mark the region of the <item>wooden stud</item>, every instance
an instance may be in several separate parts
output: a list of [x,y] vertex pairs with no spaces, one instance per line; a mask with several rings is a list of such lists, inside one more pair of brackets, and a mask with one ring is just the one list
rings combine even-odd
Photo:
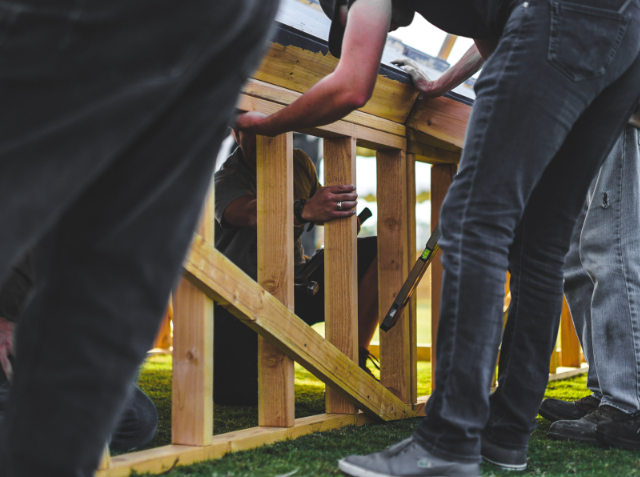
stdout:
[[[294,252],[293,227],[294,222],[293,209],[293,133],[288,133],[273,138],[257,136],[257,162],[256,166],[257,190],[258,283],[293,312],[294,306]],[[291,427],[295,424],[294,369],[294,362],[262,337],[258,337],[258,380],[259,384],[258,405],[259,426]]]
[[[435,377],[436,363],[436,342],[440,310],[442,287],[442,276],[443,270],[440,258],[440,253],[435,257],[430,267],[431,271],[431,331],[432,335],[431,352],[431,364],[432,390],[435,389],[436,383]],[[445,197],[451,183],[456,172],[457,166],[452,164],[445,164],[441,165],[433,165],[431,169],[431,230],[433,231],[440,219],[440,210]]]
[[[399,150],[377,151],[377,162],[378,246],[378,265],[379,307],[380,317],[384,317],[408,275],[407,238],[407,189],[406,154]],[[381,383],[405,403],[411,403],[411,339],[410,318],[406,312],[389,332],[380,332],[381,350]]]
[[173,346],[173,342],[171,328],[171,323],[173,319],[173,303],[172,305],[173,298],[170,296],[169,302],[164,316],[160,325],[159,330],[154,341],[153,349],[169,350]]
[[392,420],[415,416],[413,411],[333,345],[323,338],[280,302],[247,276],[210,244],[196,237],[184,265],[186,278],[248,326],[269,340],[288,356],[296,361],[325,383],[338,391],[364,412],[380,420]]
[[[376,150],[393,148],[406,150],[406,137],[388,133],[368,127],[357,124],[344,121],[341,120],[327,125],[316,128],[295,130],[295,131],[325,138],[355,137],[358,144],[367,148]],[[245,94],[241,94],[238,101],[237,108],[244,111],[255,111],[267,114],[272,114],[286,107],[281,104]]]
[[452,145],[462,148],[464,143],[464,139],[467,125],[471,110],[471,107],[450,98],[442,97],[430,99],[419,99],[415,104],[410,116],[405,123],[408,128],[418,130]]
[[[213,432],[213,301],[192,284],[183,278],[178,285],[174,298],[174,309],[175,313],[173,347],[172,410],[172,443],[187,445],[202,446],[210,444]],[[214,201],[213,183],[205,201],[200,222],[197,230],[199,239],[204,240],[212,246],[214,241]]]
[[[358,362],[358,290],[357,257],[357,220],[355,216],[335,220],[325,223],[325,285],[325,338],[353,361]],[[325,186],[348,184],[356,184],[356,138],[324,139]],[[337,392],[329,388],[326,392],[326,413],[351,414],[357,413],[357,409]]]
[[369,424],[373,420],[361,413],[356,415],[336,415],[324,414],[296,419],[294,427],[287,428],[273,427],[256,427],[214,436],[211,445],[204,447],[198,447],[175,445],[170,445],[136,452],[113,457],[111,468],[97,471],[95,477],[128,477],[132,472],[157,474],[166,473],[172,468],[206,460],[221,458],[228,453],[251,449],[281,441],[293,439],[316,432],[322,432],[348,426]]
[[447,34],[444,41],[438,54],[438,58],[445,60],[447,60],[455,44],[458,37],[455,35]]
[[581,349],[580,344],[566,299],[567,298],[563,298],[563,307],[561,316],[560,333],[561,343],[560,366],[565,367],[580,367],[581,363],[580,358]]
[[[411,270],[415,263],[416,259],[416,199],[415,156],[411,154],[406,154],[407,162],[406,166],[407,176],[406,182],[407,198],[407,270]],[[411,386],[411,403],[417,403],[417,363],[418,359],[417,340],[417,296],[415,293],[407,307],[409,321],[410,335],[410,370],[411,374],[410,378]]]

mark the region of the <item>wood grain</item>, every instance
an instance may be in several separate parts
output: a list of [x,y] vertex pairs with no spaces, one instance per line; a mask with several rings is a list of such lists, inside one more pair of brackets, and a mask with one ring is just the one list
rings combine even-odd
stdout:
[[[435,375],[436,367],[436,341],[440,311],[442,287],[442,276],[443,270],[440,258],[440,252],[435,257],[430,267],[431,273],[431,334],[432,338],[431,349],[431,364],[432,390],[435,389],[436,383]],[[457,166],[452,164],[445,164],[441,165],[433,165],[431,171],[431,227],[432,233],[440,218],[440,210],[445,197],[451,183],[456,172]]]
[[388,390],[369,376],[354,362],[316,332],[274,297],[267,292],[209,244],[196,236],[184,265],[186,277],[209,296],[248,326],[263,336],[329,386],[337,390],[365,413],[380,420],[392,420],[415,416],[413,411]]
[[[381,318],[388,311],[408,275],[407,198],[408,194],[407,187],[406,156],[403,151],[378,151],[377,156],[378,254],[379,309]],[[410,316],[405,312],[390,331],[380,333],[381,359],[381,383],[405,403],[411,403],[411,342]]]
[[[406,179],[407,201],[407,270],[411,270],[415,263],[416,247],[416,186],[415,165],[416,159],[413,154],[407,154],[406,159]],[[414,405],[417,401],[417,363],[418,359],[417,340],[417,292],[412,298],[406,309],[408,313],[410,336],[410,368],[411,398],[410,402]]]
[[[357,220],[355,215],[348,218],[342,218],[325,223],[325,331],[327,340],[334,345],[353,361],[358,362],[358,317],[357,230]],[[324,144],[325,178],[325,186],[348,184],[356,184],[356,142],[354,137],[333,139],[325,139]],[[331,389],[326,390],[326,413],[352,414],[357,412],[356,408],[338,393]]]
[[[257,182],[257,197],[258,283],[293,312],[294,307],[293,198],[293,133],[288,133],[274,138],[258,136],[256,172]],[[258,339],[258,413],[260,426],[292,427],[295,421],[294,388],[294,362],[261,336]]]
[[441,97],[430,99],[419,99],[415,104],[410,116],[404,124],[409,128],[414,129],[453,145],[462,148],[464,144],[465,133],[471,110],[471,107],[450,98]]
[[578,338],[567,302],[565,297],[563,300],[563,305],[561,317],[560,329],[561,349],[559,365],[563,367],[580,367],[581,363],[580,355],[581,351],[580,343]]

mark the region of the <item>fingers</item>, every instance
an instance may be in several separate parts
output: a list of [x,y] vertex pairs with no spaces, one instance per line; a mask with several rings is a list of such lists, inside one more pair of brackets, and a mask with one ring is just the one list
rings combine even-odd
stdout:
[[417,63],[407,58],[397,58],[399,59],[392,60],[391,63],[401,67],[408,66],[420,69]]
[[354,209],[357,205],[357,201],[353,200],[349,200],[351,201],[339,201],[340,203],[341,208],[338,208],[337,202],[336,205],[337,210],[347,210]]
[[324,187],[324,189],[334,194],[348,193],[356,190],[355,186],[353,185],[336,185],[334,186],[330,186]]

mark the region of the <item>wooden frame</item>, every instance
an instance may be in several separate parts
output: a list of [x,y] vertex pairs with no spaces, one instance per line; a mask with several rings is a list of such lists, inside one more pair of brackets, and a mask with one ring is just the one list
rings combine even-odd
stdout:
[[[184,266],[184,277],[174,298],[175,327],[174,332],[173,426],[172,445],[110,458],[107,451],[96,476],[125,476],[132,472],[163,472],[174,466],[220,457],[232,452],[344,426],[414,417],[427,400],[416,395],[416,361],[426,353],[417,349],[415,300],[395,328],[383,337],[379,351],[382,367],[380,384],[357,366],[357,321],[356,234],[355,217],[326,224],[327,336],[326,341],[293,313],[292,148],[291,133],[274,138],[258,138],[257,184],[258,196],[258,283],[254,282],[214,248],[213,191],[208,198],[201,223]],[[432,100],[420,100],[407,73],[383,70],[371,100],[361,109],[334,123],[303,132],[325,138],[326,184],[355,183],[355,144],[377,150],[378,190],[379,311],[382,316],[397,293],[416,257],[406,251],[415,249],[415,161],[432,163],[432,224],[437,223],[440,205],[459,161],[471,103],[452,95]],[[259,334],[259,427],[213,436],[213,304],[214,300]],[[269,114],[289,105],[335,67],[337,60],[326,53],[326,45],[282,26],[258,70],[244,87],[237,108]],[[294,420],[293,371],[294,359],[327,384],[327,414]],[[432,267],[432,334],[435,339],[440,298],[441,267],[437,258]],[[433,366],[435,347],[431,345]]]

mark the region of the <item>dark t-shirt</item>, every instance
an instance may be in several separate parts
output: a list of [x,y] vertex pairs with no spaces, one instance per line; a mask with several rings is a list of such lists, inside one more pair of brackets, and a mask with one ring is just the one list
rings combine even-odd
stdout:
[[393,0],[402,2],[420,14],[430,23],[448,33],[465,37],[480,39],[501,36],[503,30],[508,18],[509,8],[518,0]]
[[[255,171],[248,168],[241,158],[242,150],[238,147],[229,157],[214,176],[215,192],[215,215],[216,221],[215,244],[216,248],[253,279],[257,280],[257,231],[249,227],[236,227],[224,222],[223,217],[224,212],[231,203],[243,196],[257,196]],[[311,198],[321,186],[318,181],[317,173],[313,164],[306,154],[301,149],[294,149],[293,159],[294,165],[294,200]],[[294,260],[296,266],[301,266],[305,261],[300,237],[306,227],[296,227],[292,224],[294,228]]]

